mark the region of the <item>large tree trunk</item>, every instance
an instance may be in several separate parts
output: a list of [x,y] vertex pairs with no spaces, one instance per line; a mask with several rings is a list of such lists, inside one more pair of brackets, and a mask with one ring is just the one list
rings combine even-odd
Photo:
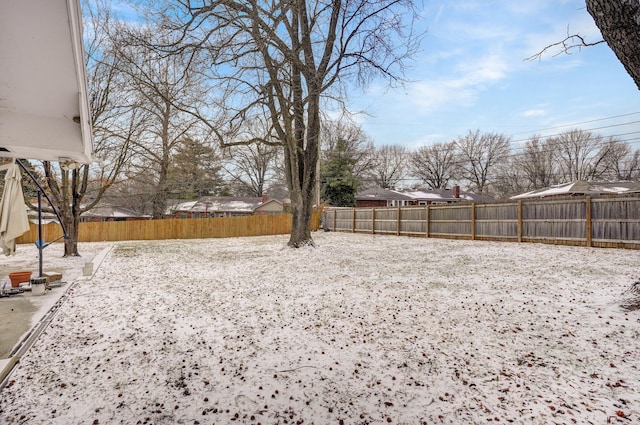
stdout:
[[[80,217],[81,212],[82,214],[81,203],[86,190],[88,175],[88,166],[83,166],[79,169],[70,170],[60,169],[60,181],[58,182],[52,166],[51,162],[45,161],[43,163],[47,185],[51,193],[50,194],[66,231],[68,237],[64,241],[64,257],[73,256],[79,256],[78,249],[78,232]],[[52,212],[49,208],[43,210]]]
[[312,201],[309,196],[299,192],[298,191],[297,196],[291,198],[292,204],[292,228],[289,241],[287,246],[298,248],[304,246],[315,246],[311,234],[311,220],[313,208]]
[[75,218],[73,214],[69,214],[61,217],[69,238],[64,240],[64,257],[75,256],[80,256],[78,249],[78,241],[79,221],[79,217]]
[[[317,81],[307,78],[308,97],[306,103],[303,98],[301,71],[293,66],[293,76],[292,80],[293,90],[294,130],[294,143],[287,144],[290,150],[289,155],[295,155],[295,161],[288,163],[293,166],[288,174],[291,179],[290,187],[292,207],[292,229],[288,245],[297,248],[308,245],[315,246],[311,234],[311,225],[316,177],[318,154],[318,144],[320,129],[319,85]],[[305,111],[307,119],[305,120]]]
[[159,156],[160,159],[158,181],[152,205],[152,217],[155,219],[160,219],[164,217],[167,199],[168,173],[169,164],[171,159],[170,156],[170,140],[169,142],[171,107],[170,102],[166,99],[163,117],[161,137],[162,147],[162,151]]
[[71,175],[71,180],[67,186],[61,189],[66,192],[65,199],[71,199],[70,206],[65,209],[65,213],[62,217],[65,228],[67,232],[68,239],[65,239],[65,244],[64,257],[73,256],[80,256],[78,249],[79,226],[81,210],[81,204],[84,192],[81,193],[82,184],[81,177],[84,181],[87,177],[88,171],[87,167],[82,167],[82,172],[77,169],[70,171]]
[[640,90],[640,3],[636,0],[586,0],[586,7],[602,34],[603,38],[616,55]]

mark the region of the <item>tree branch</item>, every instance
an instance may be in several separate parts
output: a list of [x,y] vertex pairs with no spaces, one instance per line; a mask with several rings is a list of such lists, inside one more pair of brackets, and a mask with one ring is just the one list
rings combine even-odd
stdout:
[[554,58],[564,53],[565,54],[570,55],[572,49],[578,49],[579,51],[584,47],[589,47],[605,43],[605,40],[589,43],[580,34],[570,34],[567,28],[567,37],[560,41],[547,46],[537,53],[523,60],[528,61],[541,60],[543,55],[550,50],[560,46],[560,51],[552,55]]

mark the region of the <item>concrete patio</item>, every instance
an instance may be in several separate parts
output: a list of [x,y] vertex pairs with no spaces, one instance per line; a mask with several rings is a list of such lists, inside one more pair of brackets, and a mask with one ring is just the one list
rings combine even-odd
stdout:
[[[59,251],[63,248],[61,243],[45,251],[45,272],[55,272],[63,274],[62,281],[53,283],[51,289],[46,291],[44,295],[35,295],[29,291],[8,297],[0,298],[0,367],[2,380],[20,356],[28,347],[31,337],[36,337],[40,327],[53,316],[59,303],[76,282],[91,278],[91,276],[83,276],[83,268],[85,263],[90,261],[94,264],[93,273],[102,261],[110,246],[109,244],[94,244],[88,251],[86,257],[80,257],[64,259],[60,258]],[[7,277],[9,273],[20,270],[33,271],[33,276],[37,274],[38,259],[36,255],[37,249],[29,245],[20,245],[17,249],[21,255],[0,258],[0,282],[7,282],[7,288],[11,287]],[[29,251],[26,256],[23,251]],[[48,253],[51,257],[46,257]]]

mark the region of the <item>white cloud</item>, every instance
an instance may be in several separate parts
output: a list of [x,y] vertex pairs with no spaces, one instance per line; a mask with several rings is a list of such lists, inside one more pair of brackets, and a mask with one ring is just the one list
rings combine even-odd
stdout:
[[546,111],[543,109],[531,109],[524,111],[520,114],[525,117],[541,117],[546,115]]
[[493,82],[502,79],[506,76],[508,69],[508,65],[502,56],[497,54],[490,54],[474,62],[471,61],[460,64],[459,68],[462,72],[462,77],[468,84],[475,85],[483,84],[489,82]]
[[488,55],[477,60],[461,63],[456,66],[451,77],[423,81],[411,84],[408,90],[410,102],[418,108],[418,114],[455,106],[468,106],[474,104],[479,93],[487,89],[492,85],[506,77],[508,73],[508,66],[502,57],[498,55]]

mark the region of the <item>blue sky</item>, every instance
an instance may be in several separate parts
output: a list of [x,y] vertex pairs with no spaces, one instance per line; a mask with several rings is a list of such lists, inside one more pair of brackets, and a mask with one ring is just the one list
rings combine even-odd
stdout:
[[[515,144],[535,133],[545,136],[572,128],[590,130],[599,127],[609,127],[593,131],[607,136],[640,131],[640,124],[626,124],[640,119],[640,92],[608,46],[604,44],[553,57],[558,50],[545,54],[540,61],[524,61],[527,57],[566,37],[567,32],[579,33],[591,42],[600,40],[601,36],[582,0],[530,0],[524,1],[502,0],[425,0],[421,25],[426,26],[428,32],[421,49],[406,76],[411,82],[398,89],[390,89],[382,82],[374,83],[363,93],[353,92],[350,98],[351,109],[367,110],[372,116],[358,115],[357,120],[376,145],[399,144],[411,147],[449,141],[475,129],[502,133],[512,137]],[[620,136],[631,143],[634,149],[640,148],[640,135]]]
[[[377,145],[398,144],[413,148],[418,146],[450,141],[472,130],[497,132],[512,137],[514,148],[535,133],[545,137],[574,128],[594,131],[605,136],[621,135],[619,139],[629,141],[633,149],[640,149],[640,92],[608,46],[604,44],[572,51],[572,55],[560,54],[558,49],[549,51],[540,60],[528,61],[524,60],[567,36],[567,32],[580,34],[589,42],[601,41],[601,36],[582,0],[423,0],[420,26],[428,32],[405,77],[410,81],[401,88],[390,89],[385,81],[374,81],[365,92],[353,90],[349,93],[348,106],[353,111],[366,111],[368,114],[357,114],[354,118]],[[112,6],[122,15],[136,16],[136,12],[125,2],[114,0]]]

